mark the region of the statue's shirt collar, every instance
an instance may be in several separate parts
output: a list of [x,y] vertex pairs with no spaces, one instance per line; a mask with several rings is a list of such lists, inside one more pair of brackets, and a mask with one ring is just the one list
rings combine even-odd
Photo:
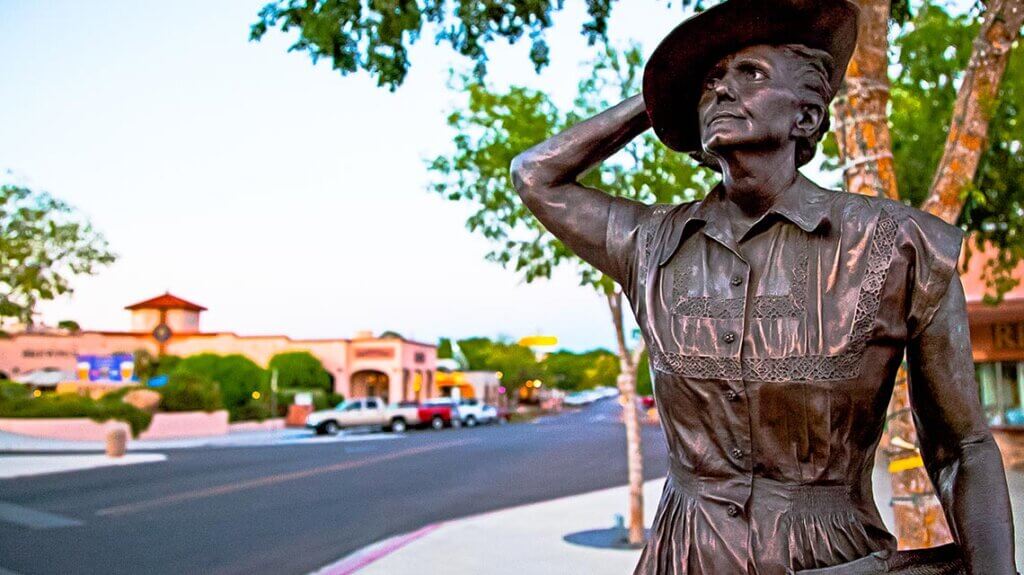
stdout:
[[[723,186],[719,183],[699,202],[676,206],[664,220],[656,235],[659,267],[665,265],[677,250],[680,244],[691,231],[701,228],[704,234],[733,249],[736,245],[723,205],[726,200]],[[826,229],[830,224],[829,218],[832,201],[835,193],[819,187],[800,175],[794,184],[788,188],[766,212],[761,219],[778,215],[809,234]]]

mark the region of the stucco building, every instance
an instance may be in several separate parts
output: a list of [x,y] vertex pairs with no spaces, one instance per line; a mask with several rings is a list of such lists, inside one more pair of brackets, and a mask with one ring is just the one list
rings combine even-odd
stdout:
[[311,339],[293,339],[285,335],[245,336],[230,332],[205,332],[201,330],[200,319],[204,307],[167,293],[129,306],[131,330],[123,332],[97,331],[64,332],[56,330],[25,330],[0,340],[0,377],[17,379],[19,374],[45,369],[75,372],[78,357],[90,355],[109,355],[145,349],[154,354],[185,356],[203,353],[240,354],[265,367],[273,356],[281,352],[307,351],[318,357],[332,377],[335,391],[349,397],[380,395],[392,401],[416,400],[436,396],[436,346],[399,337],[374,337],[372,333],[362,332],[351,338]]

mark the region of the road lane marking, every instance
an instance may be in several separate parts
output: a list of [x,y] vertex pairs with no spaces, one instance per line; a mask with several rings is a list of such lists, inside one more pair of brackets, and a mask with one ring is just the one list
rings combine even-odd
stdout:
[[80,526],[82,522],[74,519],[5,502],[0,502],[0,520],[33,529],[43,529],[69,527]]
[[251,480],[192,491],[179,493],[146,501],[135,502],[101,509],[95,512],[100,516],[120,516],[187,501],[228,494],[244,490],[272,485],[313,476],[358,468],[410,456],[472,443],[479,442],[479,439],[466,439],[406,449],[390,453],[381,454],[363,459],[287,473],[278,474]]

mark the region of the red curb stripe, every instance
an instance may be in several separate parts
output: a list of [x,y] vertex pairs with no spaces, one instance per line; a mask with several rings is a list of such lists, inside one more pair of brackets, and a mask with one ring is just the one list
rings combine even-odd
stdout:
[[387,556],[399,550],[409,544],[425,536],[443,526],[444,522],[429,525],[413,532],[391,538],[369,549],[357,552],[331,565],[325,566],[314,575],[350,575],[374,562]]

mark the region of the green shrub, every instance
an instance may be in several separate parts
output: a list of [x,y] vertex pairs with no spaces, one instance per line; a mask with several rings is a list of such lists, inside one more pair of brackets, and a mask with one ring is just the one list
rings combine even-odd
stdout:
[[327,392],[331,389],[331,376],[319,360],[309,352],[290,352],[275,355],[269,362],[269,369],[272,371],[276,369],[278,373],[278,388],[286,388],[318,389]]
[[29,388],[22,384],[6,380],[2,380],[0,383],[0,402],[27,398],[30,394]]
[[175,371],[182,360],[181,357],[173,355],[163,355],[156,359],[154,364],[153,375],[169,375]]
[[258,401],[250,401],[249,403],[236,407],[234,411],[230,413],[230,421],[263,421],[267,419],[271,416],[269,404]]
[[345,395],[331,392],[327,394],[327,399],[329,407],[333,407],[332,408],[345,401]]
[[19,399],[5,399],[0,402],[0,417],[25,418],[65,418],[86,417],[102,423],[111,419],[128,422],[134,437],[149,427],[151,415],[123,402],[118,397],[95,400],[88,397],[75,394],[48,394],[37,398],[26,396]]
[[170,412],[197,411],[213,412],[223,407],[221,393],[216,383],[206,376],[180,368],[169,376],[168,384],[156,389],[162,395],[160,406],[161,410]]
[[201,354],[181,359],[175,371],[181,370],[202,375],[217,383],[219,387],[224,408],[228,410],[231,421],[240,421],[255,412],[247,406],[255,401],[252,396],[253,392],[259,392],[263,398],[269,398],[269,381],[268,372],[244,356],[238,354],[225,356],[213,354]]

